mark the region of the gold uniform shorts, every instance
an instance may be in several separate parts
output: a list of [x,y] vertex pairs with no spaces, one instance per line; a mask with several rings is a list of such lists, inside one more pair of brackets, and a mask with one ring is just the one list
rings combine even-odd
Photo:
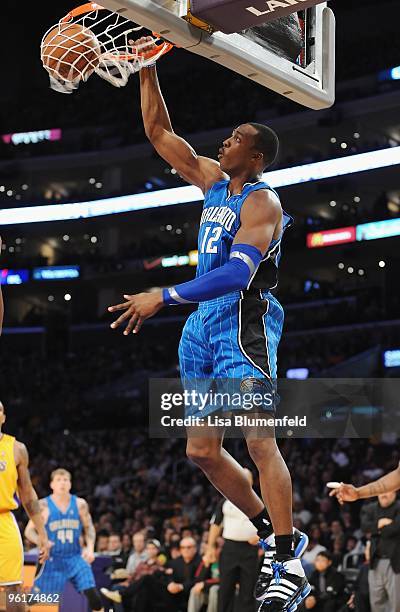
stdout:
[[22,583],[23,555],[23,546],[20,531],[13,513],[9,511],[4,512],[0,512],[0,586],[13,585]]

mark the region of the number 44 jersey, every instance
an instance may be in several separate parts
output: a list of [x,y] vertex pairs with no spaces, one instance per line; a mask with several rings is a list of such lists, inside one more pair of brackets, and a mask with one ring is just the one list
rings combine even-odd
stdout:
[[67,582],[71,582],[77,591],[82,593],[95,587],[95,580],[91,567],[81,555],[82,551],[80,543],[80,537],[82,530],[82,525],[79,514],[76,495],[71,495],[69,505],[65,512],[61,511],[54,502],[51,496],[46,497],[49,513],[46,527],[49,539],[53,544],[50,550],[50,557],[43,565],[39,565],[37,573],[34,581],[33,592],[52,596],[57,595],[62,596]]
[[79,514],[77,503],[77,497],[71,494],[70,503],[65,513],[58,508],[53,501],[51,495],[46,498],[49,513],[46,527],[49,539],[53,544],[50,552],[52,556],[66,556],[79,555],[81,552],[80,538],[82,530],[82,525]]

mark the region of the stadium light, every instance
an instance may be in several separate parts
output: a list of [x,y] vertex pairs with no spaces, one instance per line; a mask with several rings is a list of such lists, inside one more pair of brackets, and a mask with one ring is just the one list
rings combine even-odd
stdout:
[[39,267],[33,268],[33,280],[41,281],[75,279],[80,277],[80,266],[76,265],[70,266],[55,266]]
[[309,374],[309,369],[307,368],[291,368],[286,371],[286,378],[291,379],[304,380],[308,378]]
[[399,66],[392,68],[390,74],[392,80],[400,80],[400,66]]
[[395,367],[400,367],[400,349],[396,349],[392,350],[388,350],[384,352],[384,364],[386,368]]
[[24,269],[16,270],[0,269],[0,285],[19,285],[28,282],[29,278],[29,271]]
[[[192,186],[185,186],[146,193],[142,193],[77,203],[12,208],[0,210],[0,225],[14,225],[18,224],[79,219],[141,210],[201,201],[203,197],[199,188]],[[393,166],[400,164],[400,146],[344,157],[268,172],[263,175],[263,179],[275,188],[279,188],[341,176]]]

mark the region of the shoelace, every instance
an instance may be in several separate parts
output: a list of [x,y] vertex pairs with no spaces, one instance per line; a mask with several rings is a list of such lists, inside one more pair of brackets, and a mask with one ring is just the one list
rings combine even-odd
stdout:
[[258,546],[264,550],[264,552],[266,552],[272,548],[267,542],[266,540],[260,539],[258,543]]
[[286,568],[284,566],[284,562],[272,562],[271,567],[272,565],[273,575],[273,579],[277,585],[278,583],[279,585],[280,580],[287,572]]

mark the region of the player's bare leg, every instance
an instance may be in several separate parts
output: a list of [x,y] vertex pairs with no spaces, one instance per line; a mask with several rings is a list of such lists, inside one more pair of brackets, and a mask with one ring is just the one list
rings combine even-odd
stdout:
[[[273,537],[275,553],[270,558],[267,547],[262,569],[256,585],[255,594],[256,598],[262,602],[259,608],[259,612],[265,612],[270,609],[276,611],[286,609],[285,598],[290,597],[290,604],[288,609],[293,610],[302,602],[310,591],[310,588],[299,558],[307,545],[309,538],[297,530],[293,531],[292,510],[292,486],[290,474],[277,445],[273,429],[268,430],[257,427],[245,427],[243,430],[250,455],[257,467],[259,474],[261,493],[274,529],[274,535],[266,540],[267,545]],[[286,578],[283,587],[281,577]]]
[[207,427],[207,437],[199,437],[198,433],[195,428],[188,429],[187,454],[188,458],[200,468],[218,491],[249,517],[254,517],[264,510],[264,504],[252,488],[245,471],[240,465],[222,446],[221,429]]
[[261,438],[259,428],[245,428],[244,433],[250,455],[258,470],[262,497],[269,514],[276,535],[292,534],[293,530],[292,511],[292,484],[289,471],[278,447],[272,429],[268,438],[268,433],[264,430]]

